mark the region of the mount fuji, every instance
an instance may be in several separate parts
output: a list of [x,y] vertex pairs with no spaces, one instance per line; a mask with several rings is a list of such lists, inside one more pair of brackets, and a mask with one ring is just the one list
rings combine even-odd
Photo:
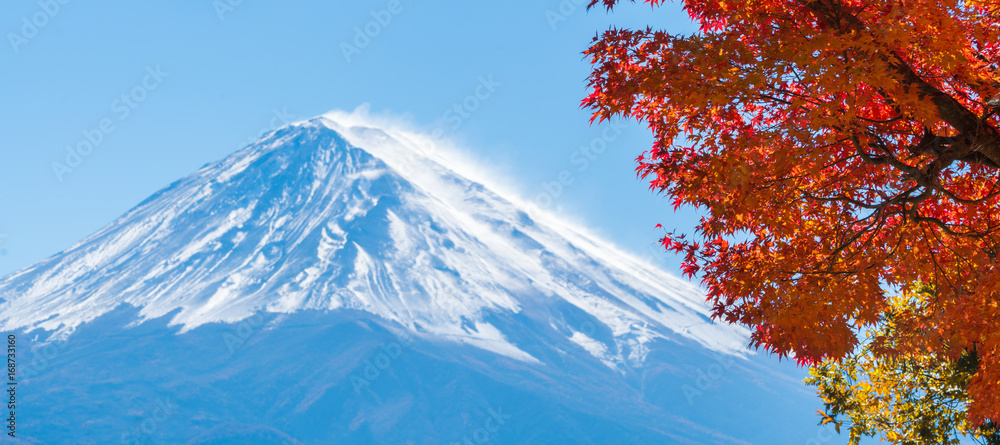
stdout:
[[481,443],[659,444],[664,443],[823,443],[830,437],[815,425],[816,395],[802,386],[800,371],[746,351],[747,331],[711,322],[701,290],[561,219],[473,180],[475,173],[452,161],[433,138],[354,114],[335,112],[278,129],[253,144],[166,187],[87,239],[37,264],[0,279],[0,328],[17,334],[21,356],[17,437],[0,443],[178,443],[182,444]]

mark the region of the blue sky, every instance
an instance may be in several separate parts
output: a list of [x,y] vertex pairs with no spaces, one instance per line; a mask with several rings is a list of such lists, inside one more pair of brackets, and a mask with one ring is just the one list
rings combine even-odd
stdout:
[[[585,11],[583,0],[545,0],[496,2],[385,0],[348,2],[231,0],[78,2],[73,0],[13,0],[5,3],[0,28],[4,36],[0,56],[4,80],[0,85],[0,274],[9,273],[52,255],[91,234],[162,187],[240,148],[260,133],[287,120],[302,120],[334,109],[351,110],[367,102],[374,113],[389,113],[429,132],[439,130],[465,148],[470,156],[491,167],[529,199],[542,193],[567,169],[573,179],[552,202],[552,206],[633,253],[658,257],[667,269],[677,272],[677,260],[657,251],[655,224],[690,230],[696,215],[688,210],[675,215],[664,198],[654,196],[634,174],[634,158],[652,143],[647,128],[629,121],[618,134],[588,123],[589,112],[579,108],[590,67],[581,53],[597,33],[613,26],[663,28],[683,34],[696,30],[676,3],[652,11],[647,5],[624,5],[610,15],[602,9]],[[85,158],[67,160],[66,146],[94,148]],[[583,151],[582,146],[607,144],[604,153]],[[54,171],[54,161],[66,166]]]

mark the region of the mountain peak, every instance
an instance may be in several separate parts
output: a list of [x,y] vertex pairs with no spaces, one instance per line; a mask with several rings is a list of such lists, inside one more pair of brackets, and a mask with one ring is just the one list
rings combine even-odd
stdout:
[[12,295],[0,303],[0,325],[6,330],[41,327],[65,336],[79,325],[127,303],[138,308],[142,320],[174,314],[170,322],[187,330],[209,322],[236,322],[262,308],[269,312],[360,310],[371,313],[419,335],[461,342],[527,362],[538,362],[517,340],[529,326],[579,344],[612,368],[643,360],[649,341],[686,338],[718,351],[741,354],[747,333],[739,329],[711,323],[699,289],[550,217],[536,214],[450,168],[432,138],[344,113],[333,113],[278,129],[252,145],[165,188],[105,228],[62,253],[0,280],[0,295]]

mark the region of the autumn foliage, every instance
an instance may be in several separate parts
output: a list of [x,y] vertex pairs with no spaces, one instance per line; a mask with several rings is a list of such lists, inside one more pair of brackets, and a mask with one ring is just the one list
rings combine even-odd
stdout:
[[894,297],[887,312],[880,323],[866,332],[855,351],[839,360],[829,359],[810,368],[806,383],[815,387],[826,408],[821,413],[821,424],[833,424],[837,432],[845,432],[849,435],[848,445],[858,445],[866,437],[880,436],[884,441],[897,445],[931,444],[958,445],[971,442],[987,445],[1000,445],[1000,430],[994,422],[972,423],[967,415],[969,381],[980,366],[977,350],[965,350],[955,359],[930,352],[890,355],[880,353],[874,348],[896,339],[897,320],[906,319],[936,298],[936,289],[928,285],[916,285],[906,295]]
[[[875,338],[871,347],[881,357],[939,357],[957,362],[966,351],[977,351],[978,366],[968,385],[970,419],[975,424],[1000,416],[1000,200],[1000,0],[685,0],[682,5],[702,30],[694,35],[672,35],[664,31],[611,29],[597,38],[587,53],[593,65],[592,92],[584,101],[599,122],[620,115],[647,122],[655,136],[655,146],[638,158],[640,174],[673,200],[674,206],[693,205],[706,211],[692,238],[671,233],[662,240],[667,249],[683,253],[685,273],[702,277],[717,318],[754,327],[753,344],[811,365],[853,353],[860,334],[884,320],[893,298],[905,298],[915,283],[934,283],[935,298],[893,319],[892,338]],[[610,9],[619,0],[601,0]],[[663,0],[645,0],[655,7]]]

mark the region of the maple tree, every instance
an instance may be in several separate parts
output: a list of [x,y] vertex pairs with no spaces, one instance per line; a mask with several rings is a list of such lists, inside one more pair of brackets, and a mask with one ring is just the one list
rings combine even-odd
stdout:
[[[996,0],[684,0],[682,5],[701,30],[695,35],[675,35],[659,30],[610,29],[597,37],[586,53],[592,62],[591,93],[583,102],[599,122],[619,115],[647,122],[655,137],[654,146],[638,158],[638,173],[651,181],[651,187],[673,198],[673,206],[692,205],[706,211],[691,239],[673,232],[663,238],[664,247],[684,255],[684,272],[702,277],[716,318],[753,327],[751,344],[811,366],[840,361],[857,353],[862,332],[881,332],[864,348],[879,359],[960,361],[964,351],[977,351],[976,368],[967,381],[967,419],[973,427],[1000,418],[1000,264],[1000,177],[1000,3]],[[892,330],[876,329],[889,321],[894,298],[921,302],[921,309],[891,315]],[[916,283],[934,283],[932,299],[913,294]],[[620,0],[591,0],[591,8],[600,2],[610,10]],[[665,0],[644,0],[655,8]]]

